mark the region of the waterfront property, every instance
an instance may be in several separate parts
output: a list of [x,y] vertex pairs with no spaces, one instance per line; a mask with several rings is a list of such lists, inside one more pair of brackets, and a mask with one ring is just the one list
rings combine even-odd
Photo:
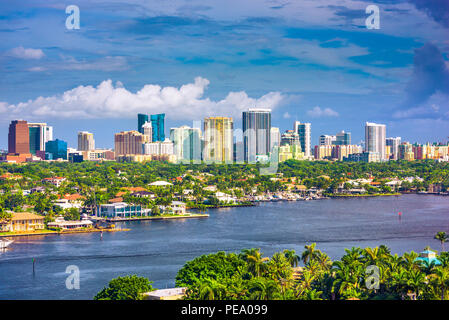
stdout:
[[178,201],[173,201],[169,207],[170,207],[173,213],[173,214],[178,215],[185,215],[186,213],[186,205],[184,202]]
[[93,224],[93,222],[84,217],[82,220],[72,221],[67,221],[62,217],[60,216],[56,218],[54,222],[49,222],[48,224],[48,228],[58,228],[64,230],[72,230],[86,228],[92,228]]
[[41,230],[45,229],[44,221],[44,217],[33,213],[25,212],[21,212],[17,213],[13,213],[12,219],[1,221],[0,224],[0,231],[7,232],[21,232]]
[[149,212],[145,210],[139,205],[130,205],[124,202],[116,202],[118,203],[103,204],[98,206],[98,215],[102,217],[115,218],[129,218],[135,216],[147,216]]

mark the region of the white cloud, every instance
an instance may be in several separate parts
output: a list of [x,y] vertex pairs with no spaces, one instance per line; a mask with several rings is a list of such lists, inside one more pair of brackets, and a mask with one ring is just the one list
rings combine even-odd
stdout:
[[36,67],[32,67],[28,69],[27,70],[27,71],[34,72],[39,72],[46,71],[46,68],[37,66]]
[[8,119],[21,118],[29,119],[58,118],[89,119],[104,118],[134,118],[137,113],[144,113],[151,114],[164,112],[170,118],[176,120],[200,120],[205,116],[231,116],[235,118],[240,118],[243,111],[251,107],[261,107],[274,109],[281,103],[284,97],[280,92],[270,92],[258,98],[250,98],[244,91],[238,92],[230,92],[223,100],[213,101],[202,95],[209,84],[209,80],[198,76],[194,82],[183,85],[179,88],[148,84],[135,93],[129,91],[119,82],[115,87],[111,80],[105,80],[96,87],[90,86],[79,86],[61,94],[48,97],[40,97],[13,105],[0,101],[0,112],[7,114]]
[[291,117],[291,115],[287,112],[286,112],[283,114],[283,118],[286,119],[292,118]]
[[121,56],[108,56],[95,60],[91,61],[83,60],[77,60],[72,57],[62,56],[63,61],[53,66],[54,69],[71,70],[93,70],[110,71],[125,70],[129,68],[126,58]]
[[307,111],[307,114],[312,117],[337,117],[339,116],[338,112],[335,111],[329,108],[322,109],[318,106],[316,106],[312,109]]
[[11,56],[22,59],[40,59],[45,56],[45,55],[41,49],[23,48],[25,47],[20,46],[12,49],[8,52],[8,55]]

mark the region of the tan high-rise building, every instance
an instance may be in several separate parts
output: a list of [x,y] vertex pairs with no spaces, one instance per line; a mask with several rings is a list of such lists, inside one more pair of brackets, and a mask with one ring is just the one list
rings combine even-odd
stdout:
[[95,143],[94,139],[93,134],[86,131],[80,131],[82,132],[78,132],[78,151],[86,151],[95,150]]
[[229,117],[209,117],[204,119],[204,136],[203,161],[232,162],[233,158],[233,119]]
[[115,153],[116,157],[123,155],[128,155],[143,154],[143,144],[145,143],[145,139],[144,135],[136,131],[123,131],[125,132],[116,133],[114,138],[115,142]]

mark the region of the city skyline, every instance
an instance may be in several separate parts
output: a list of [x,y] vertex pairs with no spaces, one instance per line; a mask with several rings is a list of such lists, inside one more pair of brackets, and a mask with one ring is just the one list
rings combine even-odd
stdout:
[[[80,9],[81,21],[80,30],[68,30],[65,25],[65,6],[51,0],[46,2],[32,1],[0,5],[3,13],[0,28],[4,41],[0,45],[3,78],[0,90],[0,131],[5,132],[11,120],[23,118],[31,122],[48,122],[60,138],[75,146],[77,137],[72,133],[80,130],[94,132],[98,146],[112,147],[111,138],[117,132],[135,128],[134,113],[154,114],[167,113],[167,128],[186,125],[209,116],[230,116],[239,124],[242,111],[252,107],[272,109],[272,122],[284,131],[294,121],[313,124],[312,145],[318,145],[319,134],[330,134],[344,130],[352,133],[352,141],[357,142],[365,137],[360,124],[369,121],[387,124],[390,136],[400,136],[413,142],[446,141],[449,124],[448,95],[449,82],[447,28],[448,3],[444,1],[373,1],[380,9],[380,29],[367,29],[365,25],[367,1],[341,1],[337,7],[330,1],[283,3],[275,1],[261,1],[223,7],[217,0],[202,6],[179,0],[171,2],[170,6],[150,1],[133,0],[129,3],[105,2],[101,5],[82,0],[77,3]],[[0,148],[6,149],[7,140],[3,136],[0,140]]]

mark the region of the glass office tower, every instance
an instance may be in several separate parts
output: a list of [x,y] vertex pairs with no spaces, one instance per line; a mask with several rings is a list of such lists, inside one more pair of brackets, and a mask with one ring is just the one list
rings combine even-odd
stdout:
[[45,146],[45,150],[47,154],[48,153],[52,155],[52,159],[56,159],[55,160],[60,158],[64,160],[67,160],[67,142],[58,139],[46,142]]
[[144,134],[142,126],[147,122],[149,121],[149,116],[145,114],[138,114],[138,126],[137,131],[143,134]]
[[165,114],[157,114],[155,115],[151,115],[150,118],[153,130],[153,137],[152,141],[154,142],[159,141],[164,141],[165,139],[165,128],[164,126]]

